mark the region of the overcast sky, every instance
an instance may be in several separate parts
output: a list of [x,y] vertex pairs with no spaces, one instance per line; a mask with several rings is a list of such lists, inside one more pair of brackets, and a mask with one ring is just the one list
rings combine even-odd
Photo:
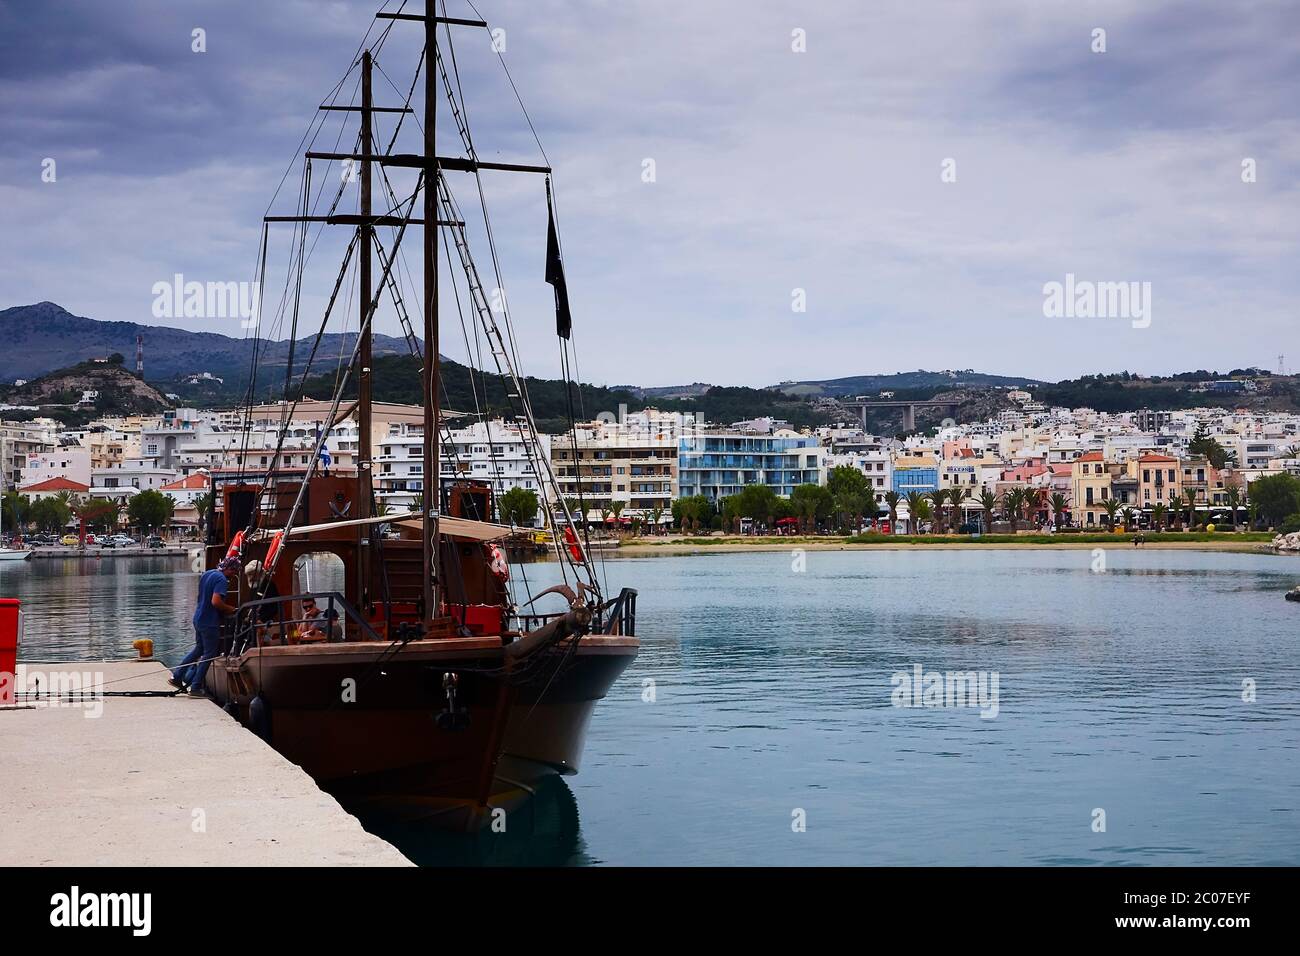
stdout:
[[[1054,379],[1099,371],[1170,371],[1300,362],[1296,329],[1300,266],[1300,5],[1287,3],[899,0],[790,3],[734,0],[671,4],[638,0],[475,0],[487,21],[505,30],[505,56],[554,172],[582,378],[606,384],[750,384],[915,369],[965,368]],[[177,274],[199,282],[253,279],[261,219],[319,106],[343,77],[382,0],[0,0],[0,308],[49,299],[90,318],[156,323],[243,335],[236,318],[155,319],[153,285]],[[526,372],[558,372],[549,287],[543,283],[546,212],[540,177],[485,172],[486,196]],[[542,160],[484,30],[457,28],[455,49],[475,143],[482,158],[533,163]],[[1044,316],[1044,283],[1077,280],[1151,283],[1150,320]],[[406,94],[420,50],[418,25],[397,23],[380,51],[376,103],[395,106]],[[329,226],[308,266],[302,324],[318,322],[348,236]],[[292,232],[273,226],[267,299],[283,288]],[[459,319],[444,299],[444,352],[463,358]],[[291,170],[272,211],[293,213],[302,167]],[[472,176],[449,174],[463,208],[478,205]],[[345,114],[332,114],[315,147],[332,150]],[[441,152],[456,152],[454,127],[440,122]],[[319,165],[312,174],[332,192],[339,171]],[[465,0],[447,0],[451,16],[474,16]],[[393,310],[384,310],[379,330],[397,333]],[[205,30],[206,52],[192,52],[194,28]],[[56,181],[42,181],[43,160],[55,159]],[[418,233],[411,232],[408,263],[418,266]],[[486,279],[492,263],[483,246],[476,253]],[[1255,182],[1243,182],[1243,161],[1254,160]],[[353,100],[354,70],[338,102]]]

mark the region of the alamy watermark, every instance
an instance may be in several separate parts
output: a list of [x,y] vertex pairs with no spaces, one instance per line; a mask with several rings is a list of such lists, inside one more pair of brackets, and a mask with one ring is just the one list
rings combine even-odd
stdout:
[[67,893],[56,893],[50,898],[51,911],[49,919],[51,926],[57,928],[128,928],[135,937],[150,936],[151,930],[152,894],[147,892],[98,893],[81,891],[77,885],[72,885]]
[[159,281],[152,286],[151,292],[153,296],[152,315],[156,318],[239,318],[243,328],[256,328],[260,301],[260,283],[243,281],[215,282],[187,281],[182,273],[175,273],[171,282]]
[[1043,315],[1048,318],[1114,318],[1130,320],[1133,328],[1143,330],[1151,325],[1152,294],[1150,281],[1095,282],[1090,280],[1078,280],[1073,273],[1067,273],[1064,282],[1050,281],[1043,285]]
[[900,708],[968,708],[979,709],[981,719],[994,719],[999,713],[999,672],[995,671],[925,671],[923,665],[915,663],[910,671],[899,670],[890,678],[894,689],[891,695],[892,706]]
[[38,708],[79,708],[84,710],[84,718],[96,718],[102,716],[104,704],[103,690],[104,676],[102,672],[42,670],[29,672],[26,665],[19,664],[14,672],[0,671],[0,705],[17,705]]

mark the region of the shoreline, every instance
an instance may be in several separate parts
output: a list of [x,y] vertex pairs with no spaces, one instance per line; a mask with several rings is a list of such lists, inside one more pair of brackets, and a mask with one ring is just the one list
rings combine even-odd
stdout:
[[730,538],[716,540],[667,541],[660,543],[638,542],[603,551],[601,557],[634,557],[677,556],[686,554],[790,551],[795,549],[812,550],[1059,550],[1125,549],[1134,551],[1151,550],[1185,550],[1272,554],[1277,554],[1268,541],[1223,539],[1198,541],[1149,541],[1135,548],[1129,536],[1116,535],[1114,541],[1073,541],[1066,539],[1054,542],[1001,540],[996,541],[931,539],[927,541],[908,540],[856,541],[841,538],[828,540],[793,537],[786,539],[766,537],[749,540]]

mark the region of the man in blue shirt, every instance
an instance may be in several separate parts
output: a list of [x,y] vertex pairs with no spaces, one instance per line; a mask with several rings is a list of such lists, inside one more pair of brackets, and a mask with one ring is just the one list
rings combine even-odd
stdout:
[[200,697],[207,696],[204,680],[211,661],[218,653],[220,641],[220,623],[222,614],[233,614],[238,607],[226,601],[230,583],[237,579],[241,562],[233,557],[222,561],[218,567],[205,573],[200,580],[198,599],[192,621],[196,636],[196,645],[174,671],[169,684],[183,690],[188,684],[190,696]]

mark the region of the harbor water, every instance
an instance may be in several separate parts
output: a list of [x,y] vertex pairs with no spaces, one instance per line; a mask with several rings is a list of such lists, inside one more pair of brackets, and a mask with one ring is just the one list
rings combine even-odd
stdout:
[[[509,819],[506,833],[463,837],[377,819],[362,821],[419,863],[672,864],[1300,864],[1300,607],[1281,598],[1300,578],[1300,561],[1283,556],[1116,548],[1099,557],[1089,550],[791,551],[609,559],[602,568],[610,592],[636,586],[641,655],[595,712],[581,773],[548,787]],[[0,595],[21,598],[28,618],[22,660],[90,660],[130,656],[133,639],[153,637],[159,657],[172,662],[188,649],[197,578],[183,558],[141,557],[0,564]],[[907,691],[916,675],[976,675],[981,694],[974,699]],[[559,580],[557,564],[516,566],[513,579],[535,591]]]

